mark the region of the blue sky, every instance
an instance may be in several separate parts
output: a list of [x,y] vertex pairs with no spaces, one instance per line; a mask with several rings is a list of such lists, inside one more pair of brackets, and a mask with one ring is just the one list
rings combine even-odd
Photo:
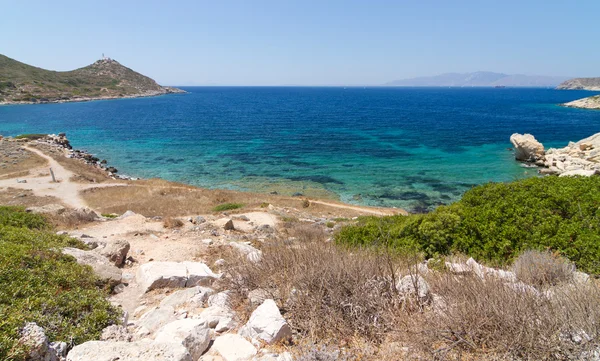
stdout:
[[535,75],[600,76],[600,26],[600,0],[509,0],[495,1],[487,0],[308,1],[215,0],[143,1],[74,1],[0,0],[0,53],[33,65],[55,70],[68,70],[84,66],[100,58],[103,53],[165,85],[375,85],[402,78],[450,72],[492,71]]

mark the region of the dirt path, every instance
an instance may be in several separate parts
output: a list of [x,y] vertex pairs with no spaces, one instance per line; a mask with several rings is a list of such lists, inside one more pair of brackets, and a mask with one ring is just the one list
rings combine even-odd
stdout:
[[[40,167],[31,170],[29,175],[23,177],[4,179],[0,180],[0,188],[5,188],[9,187],[14,188],[31,190],[37,196],[52,196],[58,198],[66,205],[75,208],[88,207],[80,195],[80,191],[91,188],[121,185],[122,184],[81,184],[72,182],[71,179],[74,173],[66,169],[55,160],[39,150],[25,146],[24,148],[44,159],[48,163],[44,166]],[[50,167],[53,171],[57,182],[53,182],[49,171]]]
[[332,203],[324,201],[316,200],[310,200],[311,203],[319,204],[331,207],[338,208],[347,209],[367,213],[375,215],[385,216],[390,215],[401,214],[406,215],[407,213],[406,211],[399,209],[384,209],[367,207],[359,206],[353,206],[344,204]]

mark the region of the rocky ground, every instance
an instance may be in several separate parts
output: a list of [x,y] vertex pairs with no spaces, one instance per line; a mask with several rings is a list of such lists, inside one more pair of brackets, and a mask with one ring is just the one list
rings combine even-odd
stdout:
[[591,96],[593,97],[589,97],[577,100],[562,104],[563,106],[568,107],[576,108],[589,109],[600,109],[600,96]]

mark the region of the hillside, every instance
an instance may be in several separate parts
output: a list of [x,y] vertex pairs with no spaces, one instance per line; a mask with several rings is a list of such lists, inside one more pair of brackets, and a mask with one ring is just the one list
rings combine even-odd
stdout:
[[576,78],[567,80],[558,85],[556,89],[571,90],[585,90],[600,91],[600,77],[595,78]]
[[47,70],[31,66],[0,54],[0,103],[33,103],[79,101],[128,97],[151,96],[184,91],[174,88],[160,86],[152,79],[136,72],[111,59],[101,59],[90,65],[76,70],[61,72]]
[[518,74],[514,75],[490,72],[474,72],[472,73],[447,73],[434,76],[412,78],[408,79],[397,80],[384,84],[387,86],[401,86],[424,87],[494,87],[498,86],[519,87],[553,87],[566,79],[565,77],[537,76],[531,76]]
[[563,106],[567,107],[587,109],[600,109],[600,95],[596,95],[598,96],[593,96],[577,100],[562,104]]

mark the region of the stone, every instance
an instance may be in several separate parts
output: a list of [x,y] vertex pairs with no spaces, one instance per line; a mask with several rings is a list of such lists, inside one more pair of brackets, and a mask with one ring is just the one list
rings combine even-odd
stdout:
[[185,286],[187,287],[200,286],[198,285],[204,286],[212,284],[212,282],[220,277],[220,275],[213,273],[211,269],[205,264],[200,262],[183,262],[187,270],[187,280]]
[[243,336],[252,339],[263,341],[268,344],[272,344],[282,340],[285,340],[291,338],[292,334],[290,326],[282,316],[274,300],[270,299],[266,299],[252,314],[248,322],[242,327],[238,333]]
[[169,306],[165,306],[163,307],[155,307],[141,316],[137,323],[138,329],[142,329],[151,335],[153,333],[165,325],[176,320],[175,309]]
[[69,255],[76,259],[77,263],[90,266],[98,277],[98,278],[112,286],[115,286],[121,283],[122,275],[122,271],[111,263],[104,257],[94,251],[86,251],[75,248],[64,248],[61,253]]
[[401,296],[405,298],[411,296],[417,296],[420,301],[428,301],[430,298],[430,288],[428,284],[424,278],[419,275],[408,275],[403,277],[397,282],[396,287]]
[[587,177],[592,176],[598,174],[598,171],[596,170],[575,169],[574,169],[572,170],[568,170],[560,174],[559,177],[574,176],[580,176]]
[[224,325],[226,324],[235,317],[235,313],[231,310],[232,309],[214,305],[207,308],[200,313],[199,318],[207,323],[208,327],[215,328],[221,323]]
[[261,304],[266,300],[272,297],[268,292],[262,289],[256,289],[249,292],[247,297],[252,307],[257,307]]
[[536,140],[534,136],[530,134],[522,134],[515,133],[511,135],[510,140],[514,147],[515,151],[515,159],[521,161],[534,162],[544,157],[544,146],[540,142]]
[[108,341],[88,341],[73,348],[67,355],[67,361],[113,361],[117,360],[124,361],[195,361],[186,348],[182,345],[174,342],[168,343],[161,343],[141,341],[134,342]]
[[257,349],[248,341],[240,335],[232,334],[225,334],[216,338],[211,348],[215,350],[225,361],[244,361],[254,357],[257,353]]
[[583,284],[587,283],[590,279],[590,276],[584,272],[576,271],[574,272],[573,273],[573,282],[577,284]]
[[132,341],[132,335],[128,332],[127,328],[119,325],[112,325],[103,329],[99,340],[106,341],[123,341],[128,342]]
[[137,272],[136,277],[138,284],[140,284],[144,292],[159,288],[181,288],[185,287],[187,280],[187,268],[183,263],[171,262],[150,262],[140,266]]
[[212,295],[208,298],[207,303],[210,306],[218,306],[229,309],[231,308],[231,303],[229,293],[229,291],[224,291],[216,294]]
[[206,222],[206,219],[205,218],[201,216],[197,216],[193,221],[194,224],[201,224]]
[[44,330],[35,323],[27,323],[21,333],[20,343],[24,345],[28,348],[29,358],[35,360],[44,360],[45,357],[48,351],[48,339],[45,334]]
[[229,219],[223,226],[224,230],[235,230],[233,220]]
[[215,290],[205,287],[198,286],[186,289],[179,290],[170,295],[166,297],[160,302],[160,306],[170,306],[174,308],[177,308],[187,304],[197,307],[203,307],[209,296],[213,294]]
[[112,263],[116,266],[122,266],[125,260],[130,249],[130,243],[124,240],[117,240],[106,243],[105,247],[95,250],[100,254],[104,256]]
[[182,319],[170,323],[162,327],[157,333],[155,339],[155,343],[175,343],[180,344],[187,349],[193,360],[197,360],[207,349],[211,340],[210,330],[205,322],[201,320],[187,319]]
[[233,241],[228,244],[236,250],[247,257],[248,260],[255,263],[259,262],[262,258],[262,252],[259,250],[248,244]]

